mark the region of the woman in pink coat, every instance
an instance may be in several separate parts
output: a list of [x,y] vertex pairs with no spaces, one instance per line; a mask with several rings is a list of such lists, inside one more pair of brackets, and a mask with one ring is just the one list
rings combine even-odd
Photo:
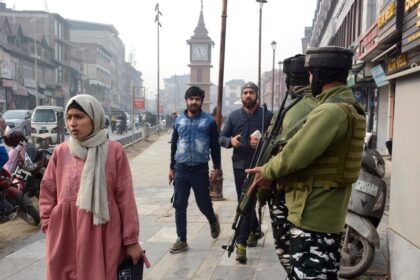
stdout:
[[131,175],[128,160],[122,147],[118,142],[107,140],[107,131],[105,127],[105,115],[100,103],[91,95],[77,95],[69,100],[65,110],[67,128],[71,135],[69,140],[57,146],[51,159],[41,184],[40,203],[40,208],[42,223],[42,229],[46,235],[46,251],[47,273],[48,279],[73,280],[84,280],[88,279],[113,280],[117,279],[117,267],[124,258],[130,257],[135,264],[143,257],[148,267],[148,263],[138,242],[139,226]]

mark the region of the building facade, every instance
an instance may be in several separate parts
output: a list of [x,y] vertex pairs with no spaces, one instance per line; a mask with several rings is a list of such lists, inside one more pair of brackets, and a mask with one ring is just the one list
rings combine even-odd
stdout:
[[110,110],[114,107],[120,109],[127,110],[131,108],[130,103],[127,103],[131,96],[129,88],[126,87],[125,74],[125,47],[122,41],[118,36],[118,32],[113,25],[72,20],[68,20],[70,28],[70,37],[72,42],[81,43],[90,43],[100,45],[109,55],[111,59],[109,67],[110,75],[110,84],[108,96],[105,99],[103,104],[106,110]]
[[378,149],[383,155],[390,152],[384,145],[388,141],[392,148],[392,166],[388,237],[389,243],[391,279],[420,279],[420,217],[412,214],[420,211],[420,206],[415,198],[418,191],[418,179],[416,175],[420,172],[420,164],[417,160],[420,154],[419,134],[416,129],[420,113],[417,107],[417,102],[420,98],[420,1],[414,0],[319,0],[309,45],[313,47],[329,45],[337,45],[351,48],[354,52],[354,64],[347,83],[352,87],[354,96],[365,108],[369,131],[373,133],[375,140],[372,147]]
[[[30,82],[26,87],[32,92],[36,93],[35,99],[37,105],[45,103],[64,106],[65,102],[70,96],[70,85],[78,82],[72,80],[76,78],[72,73],[70,61],[70,55],[69,26],[66,20],[57,14],[38,11],[19,11],[7,9],[5,4],[0,4],[0,21],[4,21],[7,17],[11,25],[20,26],[21,32],[33,40],[34,44],[27,52],[34,52],[34,59],[43,56],[44,47],[48,47],[53,49],[53,57],[51,58],[56,65],[54,71],[54,80],[47,79],[48,83],[39,82],[37,78],[33,78],[34,82]],[[41,70],[37,66],[36,75]],[[43,44],[37,44],[34,42],[42,42]],[[37,94],[39,93],[45,95],[46,97]],[[48,77],[51,75],[47,73]]]

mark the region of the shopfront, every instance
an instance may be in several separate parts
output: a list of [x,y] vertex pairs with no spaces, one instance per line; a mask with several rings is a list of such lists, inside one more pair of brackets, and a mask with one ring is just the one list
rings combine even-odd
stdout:
[[420,215],[420,204],[418,200],[419,189],[420,157],[420,133],[419,129],[420,111],[419,107],[420,101],[420,0],[405,0],[401,45],[401,52],[386,61],[387,80],[395,84],[395,114],[393,130],[393,148],[390,205],[390,213],[388,237],[389,241],[391,279],[420,279],[420,268],[419,264],[420,256]]

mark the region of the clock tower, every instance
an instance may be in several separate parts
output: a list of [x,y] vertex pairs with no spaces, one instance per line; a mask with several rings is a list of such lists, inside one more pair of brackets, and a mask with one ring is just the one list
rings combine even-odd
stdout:
[[190,68],[190,81],[189,85],[193,86],[197,86],[205,91],[205,97],[202,108],[203,111],[210,113],[210,88],[211,84],[210,77],[210,71],[212,67],[211,62],[211,50],[214,45],[214,43],[210,37],[208,36],[208,32],[205,26],[203,14],[203,5],[201,5],[201,9],[198,24],[194,31],[194,34],[187,42],[190,47],[190,64],[188,65]]

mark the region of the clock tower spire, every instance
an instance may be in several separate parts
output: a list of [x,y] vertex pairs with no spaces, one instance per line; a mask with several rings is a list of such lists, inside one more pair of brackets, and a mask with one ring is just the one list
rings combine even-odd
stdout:
[[211,60],[211,51],[214,44],[212,40],[208,35],[208,31],[205,26],[203,12],[203,0],[201,0],[201,9],[197,26],[194,30],[194,35],[189,38],[186,43],[190,46],[190,64],[188,65],[190,68],[190,85],[197,86],[201,88],[205,91],[205,97],[202,108],[206,112],[210,112],[210,88],[211,84],[210,77],[210,71],[212,67]]

